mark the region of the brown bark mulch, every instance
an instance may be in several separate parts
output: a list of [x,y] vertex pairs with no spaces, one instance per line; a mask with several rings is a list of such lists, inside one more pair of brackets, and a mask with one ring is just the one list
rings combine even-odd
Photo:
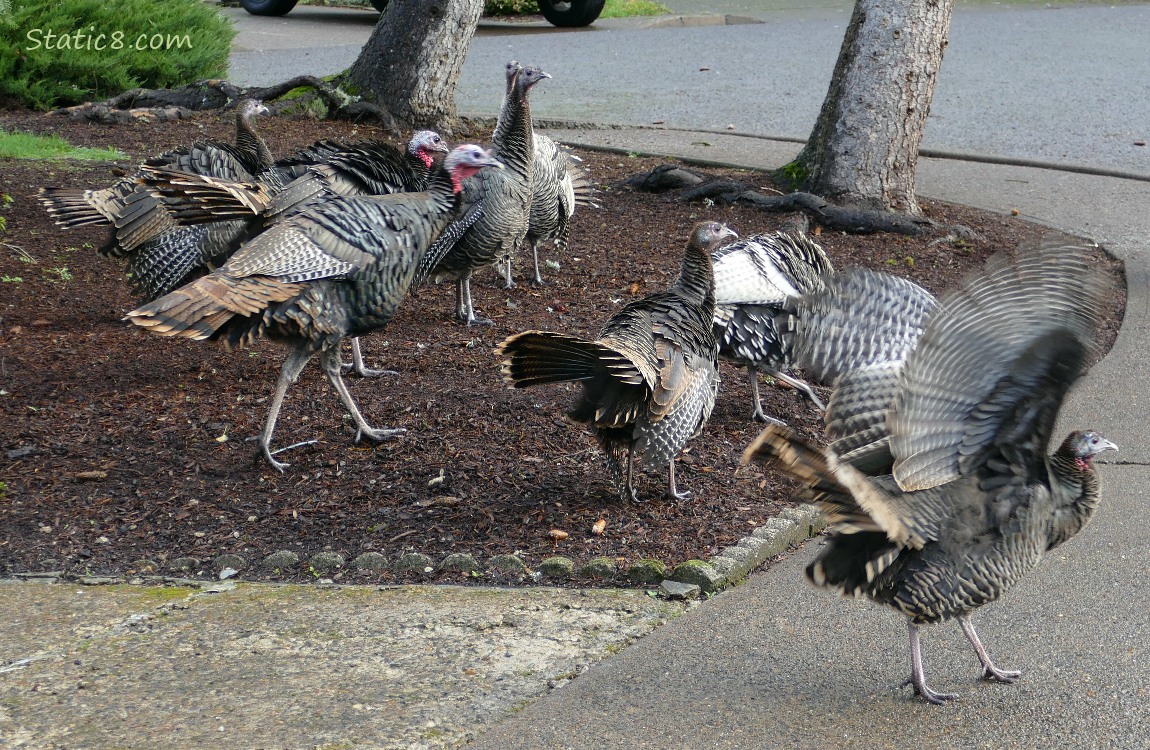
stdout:
[[[617,306],[672,282],[690,226],[704,218],[722,219],[743,235],[777,228],[784,218],[749,207],[686,203],[613,185],[659,161],[579,151],[603,191],[603,209],[577,213],[568,253],[543,252],[560,267],[545,269],[546,287],[529,284],[529,257],[516,263],[517,289],[504,291],[495,272],[480,272],[473,285],[478,308],[497,323],[489,329],[467,329],[454,323],[452,286],[420,288],[388,328],[363,340],[370,365],[398,370],[399,376],[348,381],[356,399],[373,425],[406,427],[406,435],[379,444],[353,443],[354,429],[318,368],[311,365],[288,394],[275,439],[276,447],[313,439],[318,442],[281,454],[292,466],[282,475],[257,459],[256,444],[283,352],[269,341],[235,353],[217,344],[158,338],[120,321],[135,304],[118,261],[96,255],[103,231],[56,228],[33,198],[39,186],[103,186],[116,176],[108,164],[6,161],[1,191],[12,196],[0,249],[0,575],[51,570],[77,574],[123,574],[188,556],[207,562],[226,552],[255,563],[274,550],[294,550],[303,560],[320,551],[338,552],[348,560],[368,550],[393,559],[406,552],[469,553],[480,559],[515,552],[531,567],[552,555],[613,558],[621,568],[646,557],[672,565],[691,558],[706,559],[793,503],[791,486],[770,472],[738,467],[739,454],[761,428],[751,420],[746,374],[724,363],[719,399],[707,429],[678,461],[679,484],[695,493],[693,501],[669,503],[661,498],[664,476],[644,476],[638,488],[644,504],[624,504],[616,497],[591,436],[562,417],[575,391],[566,386],[510,391],[502,384],[492,349],[506,335],[533,327],[590,336]],[[1048,231],[1018,218],[924,200],[929,218],[973,228],[984,240],[937,241],[937,236],[818,234],[836,266],[867,265],[907,276],[938,294],[991,253]],[[116,146],[138,160],[199,138],[231,138],[232,125],[211,114],[165,123],[87,124],[20,111],[0,116],[0,126],[60,134],[79,145]],[[259,123],[278,156],[321,138],[363,138],[376,134],[351,123],[271,119]],[[433,581],[531,583],[528,575],[370,572],[345,568],[333,577],[344,582]],[[819,414],[794,392],[764,383],[765,409],[811,437],[817,436]],[[241,574],[252,579],[307,580],[314,574],[303,567],[272,573],[253,565]],[[769,191],[772,181],[764,174],[731,171],[718,176]],[[1125,297],[1113,300],[1106,336],[1114,340]],[[559,543],[548,535],[555,528],[569,535]]]

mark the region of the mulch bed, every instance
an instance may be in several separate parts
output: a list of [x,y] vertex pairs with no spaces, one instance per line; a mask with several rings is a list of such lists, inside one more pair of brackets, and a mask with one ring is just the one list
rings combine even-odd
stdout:
[[[665,476],[645,475],[637,485],[644,504],[624,504],[616,496],[593,438],[563,416],[576,390],[564,386],[512,391],[503,386],[492,348],[507,335],[533,327],[593,336],[601,322],[624,302],[667,286],[677,274],[688,230],[699,219],[722,219],[743,235],[778,228],[783,218],[748,208],[692,204],[612,186],[660,161],[578,151],[603,189],[602,210],[578,213],[568,253],[543,252],[561,268],[545,270],[546,287],[529,284],[529,257],[517,261],[518,289],[504,291],[495,272],[480,272],[473,285],[477,307],[497,323],[491,328],[468,329],[453,322],[453,285],[419,289],[387,329],[363,340],[370,365],[399,370],[399,377],[347,380],[364,413],[375,426],[406,427],[406,435],[379,444],[353,443],[354,429],[318,367],[310,366],[288,395],[275,438],[275,448],[313,439],[319,442],[280,454],[292,466],[282,475],[258,459],[255,443],[283,357],[272,341],[235,353],[213,343],[158,338],[120,321],[135,304],[118,262],[96,254],[103,232],[57,229],[33,197],[41,185],[100,187],[115,179],[110,164],[4,162],[2,191],[14,197],[0,244],[0,575],[52,570],[77,575],[147,572],[146,560],[162,571],[175,557],[197,557],[206,576],[216,555],[233,552],[254,564],[275,550],[293,550],[304,560],[325,550],[352,557],[371,550],[392,559],[415,550],[439,559],[455,551],[485,558],[515,552],[531,567],[552,555],[614,558],[622,571],[637,559],[655,558],[671,566],[688,559],[708,559],[793,503],[791,485],[771,473],[738,466],[739,455],[762,427],[751,421],[746,374],[724,363],[721,390],[710,424],[678,462],[679,485],[696,493],[687,503],[662,500]],[[939,294],[987,255],[1048,231],[1016,218],[925,200],[923,209],[934,220],[971,227],[986,240],[965,244],[889,235],[852,236],[827,232],[818,236],[837,267],[866,265],[905,275]],[[60,134],[78,145],[115,146],[137,160],[196,139],[231,137],[232,125],[211,114],[164,124],[88,125],[18,111],[0,116],[0,126]],[[278,156],[321,138],[361,139],[375,133],[348,123],[269,119],[259,125]],[[527,575],[372,572],[346,568],[332,576],[341,582],[384,583],[410,581],[532,583]],[[819,414],[793,391],[764,384],[765,409],[812,438],[819,433]],[[253,565],[241,575],[262,580],[310,580],[307,566],[272,573]],[[1124,295],[1113,301],[1106,338],[1112,342],[1124,308]],[[726,173],[768,190],[768,175]],[[549,537],[552,529],[568,532],[561,543]],[[623,575],[596,584],[628,583]]]

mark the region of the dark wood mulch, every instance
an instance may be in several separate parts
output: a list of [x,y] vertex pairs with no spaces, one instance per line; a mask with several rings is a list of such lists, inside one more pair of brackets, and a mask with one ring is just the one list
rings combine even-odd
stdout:
[[[745,373],[723,364],[721,395],[706,431],[679,460],[680,483],[696,493],[692,502],[662,501],[663,477],[651,475],[638,484],[646,504],[626,505],[616,497],[592,438],[562,416],[575,391],[559,386],[512,392],[502,384],[492,349],[505,336],[530,327],[592,335],[609,312],[631,299],[666,286],[676,275],[688,229],[703,217],[724,220],[742,234],[776,229],[783,218],[749,208],[688,204],[627,189],[604,189],[602,210],[577,214],[569,253],[556,257],[542,289],[527,283],[528,258],[517,263],[518,289],[503,291],[494,272],[479,273],[474,285],[477,306],[497,323],[490,329],[465,329],[452,321],[453,288],[421,288],[387,329],[364,340],[370,364],[399,370],[399,377],[349,381],[362,410],[375,425],[406,427],[406,435],[377,445],[353,443],[354,430],[317,367],[310,367],[289,393],[276,436],[277,447],[315,438],[318,442],[282,454],[293,465],[281,475],[256,458],[256,444],[283,352],[269,341],[236,353],[210,343],[157,338],[120,321],[134,303],[118,262],[95,254],[103,232],[57,229],[33,198],[39,186],[103,186],[115,177],[109,164],[7,162],[1,191],[13,197],[0,250],[0,575],[51,569],[74,573],[125,573],[187,555],[207,561],[222,553],[236,553],[254,563],[276,549],[294,550],[304,559],[323,550],[352,557],[371,550],[393,558],[412,550],[432,555],[517,553],[531,566],[556,553],[582,561],[604,555],[625,565],[645,557],[669,564],[714,555],[792,503],[790,486],[773,474],[738,467],[739,454],[761,427],[751,421]],[[986,240],[959,244],[893,235],[850,236],[824,231],[819,237],[837,266],[869,265],[910,277],[938,294],[992,252],[1047,231],[1016,218],[925,200],[930,218],[975,229]],[[76,144],[118,147],[137,160],[198,138],[230,138],[231,126],[210,115],[160,124],[86,125],[19,111],[0,117],[3,127],[58,132]],[[350,139],[374,134],[353,124],[274,119],[260,124],[277,155],[324,137]],[[792,391],[765,384],[766,409],[809,436],[818,435],[818,413]],[[608,187],[657,164],[656,160],[580,152],[596,180]],[[528,576],[407,575],[346,570],[335,576],[343,582],[443,581],[532,582]],[[306,580],[307,570],[268,573],[253,566],[242,574],[255,579]],[[766,191],[772,182],[762,173],[726,173]],[[1113,340],[1126,300],[1114,299],[1106,337]],[[558,544],[548,537],[554,528],[570,535]]]

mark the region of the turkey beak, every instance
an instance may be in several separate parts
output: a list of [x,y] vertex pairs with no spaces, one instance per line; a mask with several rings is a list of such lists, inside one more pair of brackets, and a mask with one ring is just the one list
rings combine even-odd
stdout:
[[1097,452],[1100,453],[1109,450],[1119,451],[1118,446],[1112,442],[1104,438],[1100,438],[1100,444]]
[[263,104],[259,104],[256,108],[255,112],[259,115],[269,115],[270,111],[267,106]]
[[718,235],[717,239],[722,240],[728,238],[738,238],[738,234],[734,230],[729,227],[725,225],[721,225],[721,230]]
[[449,153],[451,149],[448,147],[447,143],[441,140],[433,149],[433,151],[438,152]]

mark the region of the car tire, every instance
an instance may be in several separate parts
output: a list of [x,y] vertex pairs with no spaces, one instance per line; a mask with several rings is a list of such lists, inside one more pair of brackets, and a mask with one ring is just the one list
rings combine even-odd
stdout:
[[298,0],[240,0],[241,6],[249,13],[254,15],[273,16],[281,16],[290,12],[296,4]]
[[605,0],[538,0],[540,11],[545,18],[554,26],[567,28],[582,27],[589,25],[598,18],[604,7]]

